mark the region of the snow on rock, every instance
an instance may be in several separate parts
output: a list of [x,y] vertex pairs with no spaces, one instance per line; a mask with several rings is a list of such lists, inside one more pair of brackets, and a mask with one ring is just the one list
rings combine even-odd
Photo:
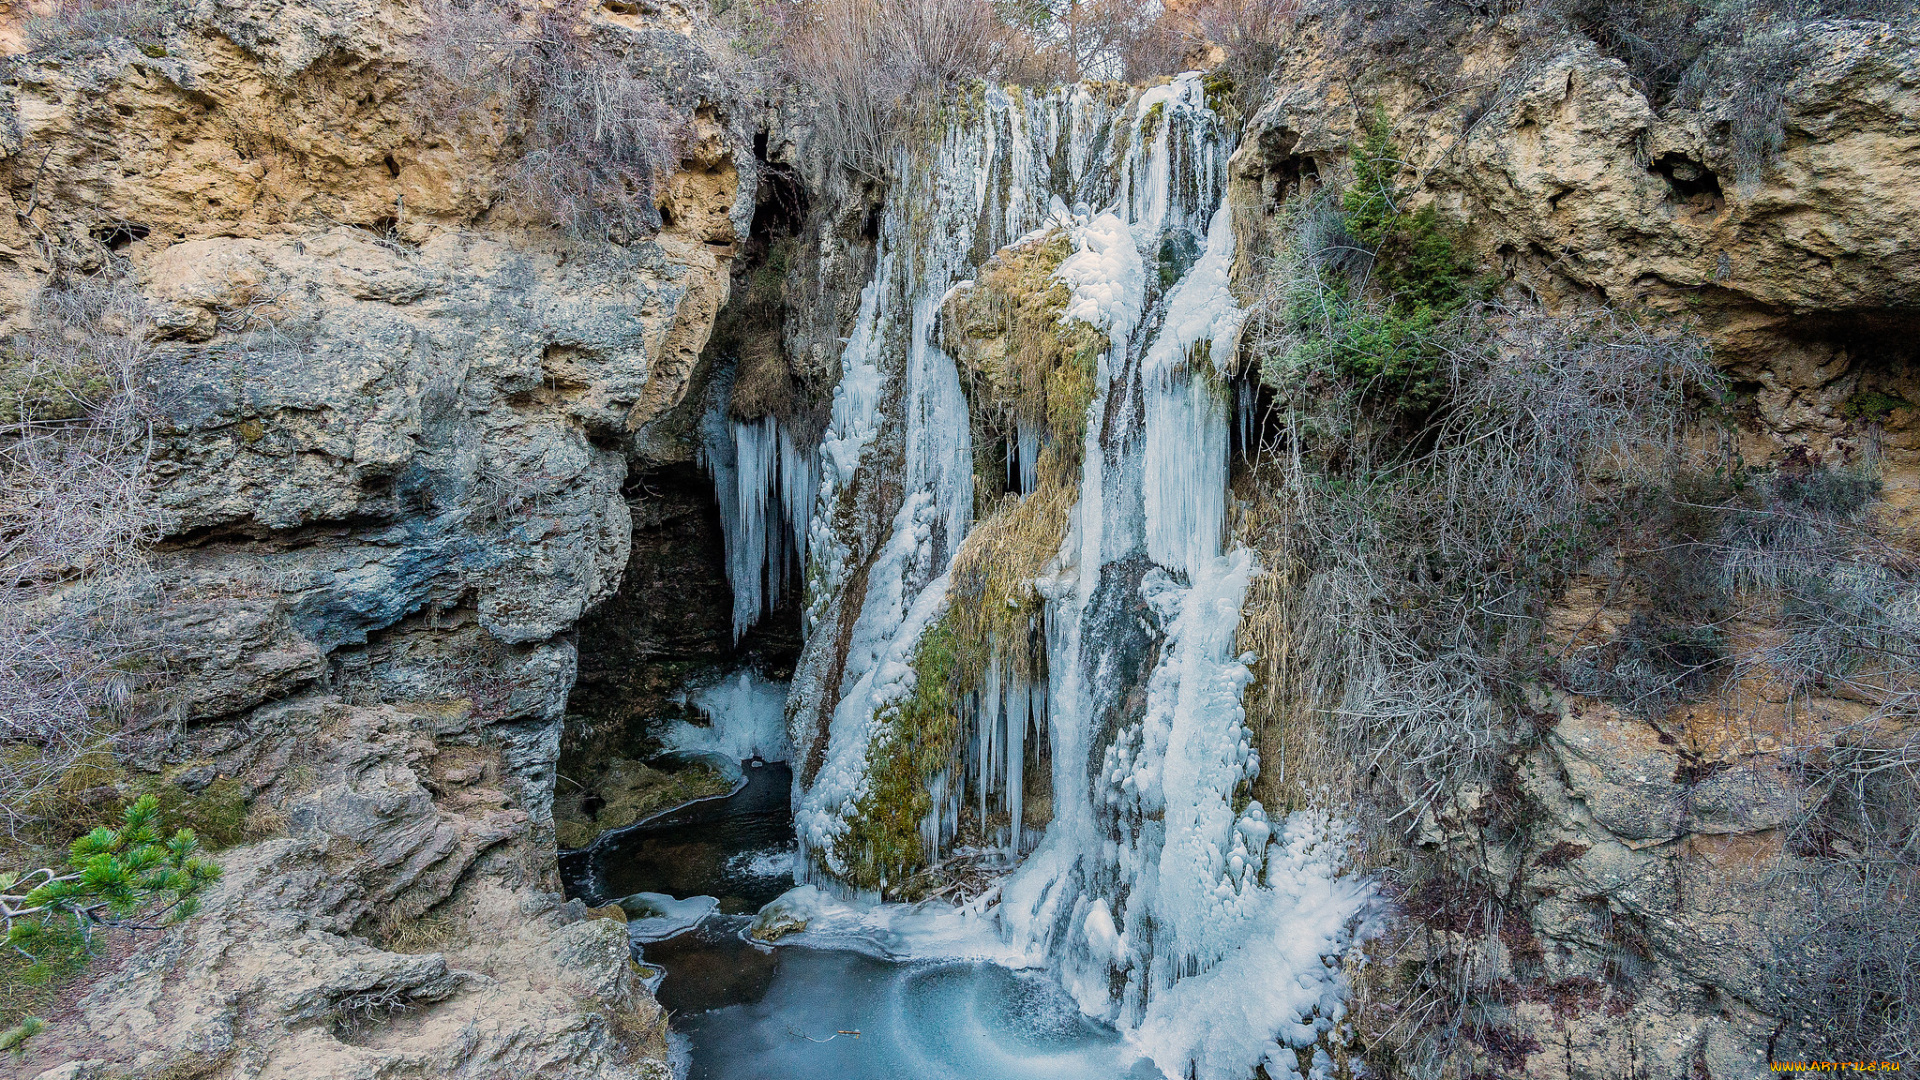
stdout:
[[1061,321],[1076,319],[1107,330],[1115,342],[1125,343],[1139,319],[1146,273],[1131,231],[1119,217],[1109,211],[1072,230],[1075,249],[1055,271],[1053,276],[1067,285],[1072,295]]
[[718,907],[718,900],[710,895],[679,899],[664,893],[642,892],[614,901],[626,915],[629,940],[640,943],[660,941],[684,932],[697,925]]

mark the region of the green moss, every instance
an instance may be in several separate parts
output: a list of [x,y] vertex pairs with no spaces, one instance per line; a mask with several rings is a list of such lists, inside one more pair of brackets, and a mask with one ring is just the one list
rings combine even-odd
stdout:
[[1236,85],[1234,78],[1223,68],[1218,68],[1204,76],[1202,82],[1208,107],[1217,114],[1224,117],[1229,115],[1233,108]]
[[147,57],[156,59],[168,57],[169,53],[164,46],[154,43],[142,43],[137,47]]
[[1026,423],[1078,460],[1078,445],[1084,435],[1086,410],[1093,397],[1098,357],[1110,346],[1107,333],[1083,321],[1063,319],[1072,294],[1053,274],[1074,251],[1070,234],[1057,229],[1038,241],[996,253],[981,270],[977,287],[959,297],[948,321],[949,347],[962,361],[975,412],[990,414],[1004,428],[1012,418]]
[[1157,137],[1165,120],[1165,102],[1156,102],[1143,115],[1141,125],[1141,139],[1143,145],[1150,144]]
[[1858,392],[1842,406],[1842,414],[1849,419],[1870,422],[1884,421],[1896,409],[1913,407],[1912,403],[1897,395],[1877,390]]
[[912,660],[917,682],[910,698],[875,719],[881,727],[868,752],[868,789],[840,849],[853,883],[866,889],[900,881],[926,863],[919,826],[932,809],[929,781],[957,764],[961,740],[958,700],[964,692],[959,661],[959,639],[944,616],[925,630]]
[[36,361],[10,348],[0,348],[0,423],[72,421],[87,416],[95,406],[112,395],[113,386],[104,369],[89,359],[81,359],[66,365],[54,365]]

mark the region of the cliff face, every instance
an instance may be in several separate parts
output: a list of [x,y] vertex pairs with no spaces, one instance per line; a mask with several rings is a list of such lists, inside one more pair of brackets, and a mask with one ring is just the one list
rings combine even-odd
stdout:
[[[1910,525],[1920,490],[1919,386],[1920,272],[1905,224],[1920,208],[1920,41],[1909,31],[1835,21],[1812,29],[1813,63],[1798,70],[1784,91],[1784,144],[1759,173],[1740,180],[1728,103],[1655,112],[1622,65],[1579,36],[1487,26],[1452,44],[1453,75],[1437,81],[1416,59],[1357,74],[1329,27],[1304,23],[1273,76],[1274,96],[1251,121],[1235,164],[1239,205],[1277,211],[1286,196],[1341,174],[1377,107],[1406,159],[1400,182],[1454,224],[1506,299],[1566,310],[1597,302],[1694,320],[1732,389],[1731,434],[1746,465],[1789,470],[1878,461],[1886,526]],[[1542,690],[1530,706],[1541,738],[1506,759],[1502,784],[1458,792],[1442,813],[1424,816],[1411,842],[1489,904],[1480,917],[1409,907],[1416,956],[1452,955],[1480,1015],[1485,1075],[1544,1077],[1746,1077],[1766,1071],[1768,1056],[1788,1050],[1777,976],[1804,958],[1781,947],[1806,932],[1817,864],[1787,843],[1809,805],[1808,752],[1884,699],[1855,687],[1794,699],[1760,663],[1719,697],[1645,718],[1594,698]],[[1546,621],[1550,653],[1617,638],[1655,601],[1608,557],[1577,576]],[[1769,627],[1743,618],[1730,632],[1731,653],[1750,658],[1769,646]]]
[[1809,29],[1812,63],[1797,71],[1783,93],[1784,145],[1759,174],[1741,178],[1732,103],[1723,95],[1697,110],[1655,110],[1633,85],[1626,66],[1576,34],[1496,25],[1453,44],[1452,73],[1436,81],[1417,56],[1354,79],[1351,46],[1329,41],[1326,27],[1305,24],[1272,76],[1275,96],[1249,124],[1240,176],[1274,201],[1301,178],[1336,168],[1374,107],[1387,110],[1418,198],[1464,226],[1481,263],[1500,275],[1510,297],[1538,297],[1553,307],[1593,299],[1694,318],[1707,333],[1745,414],[1743,455],[1757,463],[1799,454],[1811,462],[1850,463],[1876,445],[1885,462],[1888,502],[1904,511],[1915,507],[1920,436],[1913,407],[1860,408],[1876,392],[1907,403],[1916,400],[1915,308],[1920,302],[1920,263],[1904,235],[1920,196],[1920,41],[1911,28],[1833,21]]
[[641,1076],[662,1070],[664,1020],[636,980],[622,926],[560,903],[552,856],[554,766],[575,669],[574,623],[616,590],[629,560],[628,453],[686,393],[754,206],[753,145],[687,13],[676,7],[589,9],[581,31],[650,79],[683,135],[677,171],[658,179],[658,234],[567,237],[510,220],[499,197],[522,150],[503,126],[434,128],[420,104],[439,90],[420,65],[421,8],[352,2],[194,7],[158,40],[87,40],[9,60],[0,165],[16,211],[0,224],[0,315],[14,331],[34,321],[33,298],[51,277],[104,281],[143,300],[153,325],[149,379],[158,414],[152,473],[162,521],[142,623],[168,658],[165,728],[144,741],[140,764],[190,792],[237,778],[266,840],[223,854],[228,876],[197,918],[96,983],[77,1009],[9,1068],[72,1077],[195,1067],[195,1075],[374,1075],[405,1067],[445,1075]]
[[[0,330],[27,329],[48,281],[92,277],[140,297],[151,320],[159,533],[142,621],[167,658],[166,716],[141,742],[140,766],[189,794],[237,780],[260,840],[222,853],[228,876],[198,917],[103,971],[83,1000],[5,1069],[69,1080],[100,1076],[659,1075],[664,1022],[635,978],[620,925],[559,902],[551,804],[581,634],[594,634],[591,691],[622,708],[672,689],[628,660],[725,650],[728,629],[715,523],[690,452],[701,358],[764,189],[753,129],[702,46],[699,16],[673,5],[609,3],[584,16],[591,35],[647,77],[684,131],[676,170],[658,180],[659,232],[568,238],[514,219],[501,199],[523,151],[502,125],[430,123],[420,8],[361,0],[223,5],[206,0],[154,40],[100,39],[12,58],[0,97],[0,167],[16,212],[0,223]],[[1891,508],[1910,519],[1920,487],[1919,258],[1905,238],[1920,199],[1920,40],[1834,23],[1786,94],[1786,145],[1760,176],[1740,182],[1726,115],[1654,109],[1589,41],[1486,31],[1461,45],[1451,91],[1390,67],[1356,82],[1320,26],[1304,24],[1286,51],[1233,164],[1236,205],[1273,210],[1305,181],[1337,173],[1376,103],[1409,157],[1403,180],[1455,222],[1510,295],[1568,307],[1594,298],[1696,317],[1735,388],[1742,454],[1752,463],[1847,463],[1880,454]],[[1804,795],[1782,755],[1785,707],[1770,699],[1739,727],[1705,708],[1645,722],[1601,701],[1562,694],[1533,702],[1544,737],[1509,763],[1507,788],[1465,791],[1415,837],[1525,918],[1498,934],[1431,921],[1441,946],[1469,956],[1510,1040],[1486,1058],[1502,1075],[1732,1077],[1760,1072],[1774,1023],[1757,976],[1795,898],[1760,888]],[[805,192],[780,331],[798,402],[780,419],[812,434],[873,265],[877,192],[848,189],[794,111],[773,121],[764,152]],[[1549,637],[1563,644],[1616,632],[1639,602],[1597,566],[1552,614]],[[1860,701],[1814,701],[1837,721],[1861,715]],[[659,610],[695,588],[702,599],[670,621]],[[898,462],[900,433],[888,430],[874,455]]]

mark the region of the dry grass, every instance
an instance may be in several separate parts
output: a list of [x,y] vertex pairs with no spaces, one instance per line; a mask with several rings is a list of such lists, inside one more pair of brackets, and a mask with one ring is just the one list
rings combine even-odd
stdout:
[[152,56],[166,56],[164,44],[168,32],[178,26],[190,12],[192,6],[182,0],[53,0],[44,14],[29,15],[25,26],[28,43],[34,49],[54,49],[117,38],[127,39]]
[[734,785],[723,773],[701,761],[670,771],[654,768],[639,762],[615,759],[606,773],[560,790],[555,797],[554,824],[557,843],[563,848],[583,848],[608,829],[624,827],[659,812],[698,799],[727,794]]
[[1231,513],[1235,541],[1266,553],[1265,565],[1250,585],[1244,602],[1236,649],[1256,657],[1251,666],[1254,680],[1244,693],[1245,714],[1254,731],[1263,768],[1252,792],[1273,815],[1307,808],[1324,801],[1328,792],[1353,790],[1357,784],[1350,758],[1344,757],[1334,730],[1324,719],[1338,702],[1316,699],[1309,666],[1294,632],[1312,616],[1302,608],[1308,566],[1286,554],[1286,511],[1270,488],[1243,474],[1237,480]]
[[103,751],[135,717],[135,691],[151,681],[159,663],[133,615],[144,587],[143,547],[155,536],[157,518],[148,487],[154,405],[142,380],[149,353],[150,323],[139,297],[111,276],[56,279],[36,299],[34,329],[16,335],[0,350],[0,380],[8,413],[0,418],[0,608],[0,812],[10,833],[30,821],[32,808],[74,782],[68,772]]
[[1077,498],[1077,484],[1056,450],[1051,448],[1042,454],[1040,487],[1030,495],[1004,495],[991,512],[974,526],[953,562],[950,574],[950,621],[960,644],[960,665],[968,685],[979,685],[996,655],[1007,670],[1031,682],[1045,677],[1044,647],[1038,643],[1038,622],[1043,603],[1033,584],[1057,557],[1067,529],[1068,514]]
[[976,287],[955,295],[945,313],[946,343],[960,361],[969,390],[977,445],[1013,445],[1023,434],[1038,446],[1035,490],[1023,495],[1001,495],[1001,477],[984,478],[981,487],[989,502],[955,558],[951,572],[950,619],[960,645],[960,667],[969,687],[978,683],[995,655],[1012,671],[1032,680],[1044,674],[1044,658],[1034,630],[1042,604],[1033,584],[1058,553],[1077,494],[1078,473],[1098,359],[1108,346],[1107,334],[1082,321],[1061,321],[1071,294],[1052,274],[1072,252],[1071,236],[1057,230],[1029,243],[997,252],[980,271]]
[[500,0],[446,0],[432,6],[418,47],[426,77],[414,101],[429,133],[456,140],[477,131],[509,148],[512,161],[504,181],[500,209],[519,221],[562,228],[575,237],[623,242],[652,234],[662,223],[654,200],[659,181],[676,167],[686,146],[687,124],[602,31],[596,31],[578,3],[528,11]]

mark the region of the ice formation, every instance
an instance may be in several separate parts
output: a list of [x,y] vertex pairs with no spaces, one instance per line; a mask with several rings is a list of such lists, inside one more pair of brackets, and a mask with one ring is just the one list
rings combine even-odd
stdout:
[[709,685],[680,692],[679,703],[691,705],[710,722],[705,726],[682,721],[671,725],[661,738],[665,749],[671,752],[712,754],[736,763],[757,757],[767,761],[787,761],[790,755],[785,719],[787,685],[769,680],[750,668],[743,668]]
[[666,893],[642,892],[614,901],[627,914],[629,939],[639,944],[664,940],[694,928],[718,907],[718,899],[706,896],[678,899]]
[[820,484],[820,455],[772,415],[748,422],[729,419],[721,402],[716,402],[702,420],[702,457],[712,477],[722,525],[726,571],[733,595],[733,635],[736,643],[765,613],[780,606],[783,590],[802,579],[807,563],[812,516]]
[[[1084,86],[1011,94],[987,86],[982,105],[950,123],[929,154],[902,158],[881,226],[879,267],[845,350],[813,525],[807,640],[789,713],[796,745],[824,745],[818,769],[799,769],[794,790],[801,873],[828,887],[848,871],[841,843],[868,790],[867,761],[919,677],[912,665],[921,637],[948,604],[946,568],[967,533],[972,500],[970,427],[953,362],[937,345],[941,303],[973,278],[983,254],[1054,227],[1070,229],[1075,249],[1055,272],[1071,293],[1066,316],[1106,329],[1112,347],[1100,358],[1081,460],[1079,495],[1059,557],[1035,585],[1046,602],[1032,629],[1044,643],[1044,676],[1024,682],[999,654],[960,711],[967,738],[955,767],[925,779],[933,809],[921,825],[922,845],[935,857],[951,842],[964,806],[981,819],[1003,810],[1010,822],[997,842],[1027,858],[988,905],[953,918],[991,930],[1000,961],[1048,967],[1086,1012],[1114,1025],[1166,1075],[1240,1080],[1262,1064],[1273,1077],[1311,1075],[1319,1037],[1343,1015],[1345,988],[1337,963],[1370,912],[1369,886],[1344,867],[1345,839],[1336,820],[1304,810],[1274,821],[1246,794],[1261,765],[1241,706],[1251,659],[1234,654],[1242,601],[1257,567],[1252,552],[1225,544],[1231,362],[1243,315],[1229,288],[1235,235],[1224,195],[1232,135],[1209,109],[1199,75],[1190,73],[1119,103]],[[1051,760],[1052,815],[1042,834],[1022,820],[1029,761]],[[1034,491],[1039,438],[1019,430],[1009,467],[1015,491]]]

